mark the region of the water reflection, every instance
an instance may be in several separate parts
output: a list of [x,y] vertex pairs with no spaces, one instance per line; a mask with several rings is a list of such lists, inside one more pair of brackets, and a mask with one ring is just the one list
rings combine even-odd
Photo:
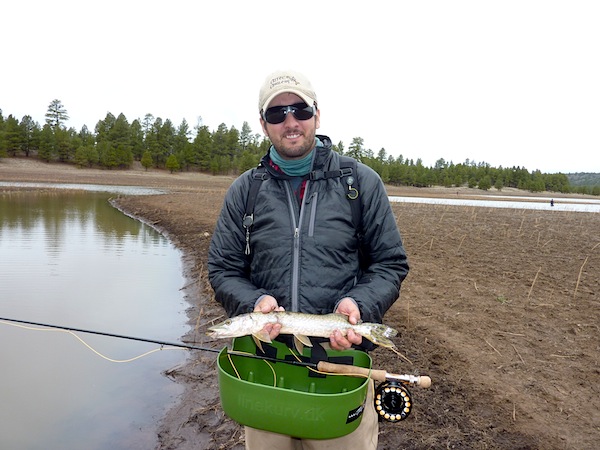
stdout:
[[[185,331],[185,307],[180,289],[183,284],[180,254],[165,238],[151,228],[122,214],[107,203],[108,194],[64,192],[14,192],[0,195],[0,316],[172,341],[177,341]],[[67,333],[32,331],[0,324],[2,374],[0,378],[0,448],[23,449],[143,449],[155,447],[155,424],[180,391],[178,387],[163,376],[162,371],[184,361],[186,353],[182,351],[162,351],[128,364],[117,364],[103,360]],[[115,359],[126,359],[153,349],[153,345],[96,336],[81,336],[95,349]]]
[[[8,230],[16,228],[27,230],[42,224],[49,235],[64,237],[68,226],[79,226],[83,230],[90,227],[98,227],[98,237],[110,242],[114,239],[119,240],[126,236],[137,236],[140,232],[139,224],[122,214],[105,214],[109,209],[106,195],[75,191],[71,192],[60,191],[52,192],[34,192],[9,192],[3,195],[3,207],[0,211],[0,231]],[[152,232],[151,237],[157,242],[163,238],[158,234]]]

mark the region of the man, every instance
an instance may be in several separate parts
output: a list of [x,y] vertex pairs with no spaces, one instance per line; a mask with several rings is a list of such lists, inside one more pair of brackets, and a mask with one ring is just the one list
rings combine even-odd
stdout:
[[[254,311],[264,312],[287,310],[315,314],[340,313],[348,316],[350,322],[382,322],[383,315],[398,298],[401,284],[409,269],[399,232],[382,181],[371,168],[358,163],[357,174],[362,215],[360,229],[353,223],[348,184],[339,176],[322,176],[340,172],[340,156],[332,150],[329,137],[315,135],[321,121],[317,97],[310,83],[301,73],[286,71],[270,74],[259,92],[260,124],[273,145],[262,159],[266,174],[256,197],[252,225],[244,227],[244,215],[254,169],[242,174],[229,189],[213,236],[209,253],[209,278],[217,299],[230,317]],[[378,426],[372,400],[373,387],[371,382],[364,415],[359,427],[349,435],[337,439],[303,441],[287,436],[246,427],[246,449],[376,449]],[[338,351],[354,346],[368,350],[369,344],[351,330],[346,337],[336,330],[329,338],[329,346]],[[280,325],[267,327],[272,340],[279,335]]]

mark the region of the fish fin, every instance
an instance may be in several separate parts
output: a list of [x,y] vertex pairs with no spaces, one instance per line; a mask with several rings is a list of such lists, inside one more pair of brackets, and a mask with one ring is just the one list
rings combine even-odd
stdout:
[[302,355],[304,351],[304,344],[298,339],[294,336],[294,347],[299,354]]
[[258,332],[253,334],[253,337],[255,338],[255,342],[257,340],[267,343],[271,343],[272,341],[269,334],[266,330],[263,329]]
[[262,346],[262,342],[254,335],[252,335],[252,337],[254,341],[257,348],[263,353],[264,353],[264,350]]
[[261,330],[261,331],[252,335],[254,341],[256,345],[260,350],[260,351],[264,353],[263,347],[262,346],[262,342],[269,343],[273,342],[272,341],[270,337],[269,333],[264,330]]
[[294,334],[294,337],[295,339],[303,344],[308,347],[312,347],[313,346],[309,338],[305,335],[298,334]]

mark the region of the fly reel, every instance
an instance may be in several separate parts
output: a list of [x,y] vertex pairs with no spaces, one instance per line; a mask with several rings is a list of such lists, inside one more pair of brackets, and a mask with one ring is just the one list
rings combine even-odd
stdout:
[[375,391],[375,408],[380,420],[384,420],[390,422],[397,422],[407,418],[412,408],[412,403],[410,391],[402,384],[395,381],[387,381],[380,384]]

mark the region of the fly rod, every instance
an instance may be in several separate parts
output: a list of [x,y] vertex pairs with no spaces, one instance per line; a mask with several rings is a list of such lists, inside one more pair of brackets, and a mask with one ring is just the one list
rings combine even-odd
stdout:
[[[292,365],[303,366],[320,372],[356,376],[369,377],[375,381],[395,381],[408,384],[413,384],[423,388],[427,388],[431,386],[431,379],[427,376],[423,376],[391,374],[383,370],[370,369],[351,365],[330,363],[325,361],[320,361],[317,363],[313,363],[296,360],[291,360],[275,358],[231,350],[227,350],[227,354],[244,357],[263,360],[276,363],[279,362]],[[114,338],[157,344],[157,345],[175,347],[217,353],[221,353],[220,349],[147,338],[137,337],[112,333],[51,324],[0,317],[0,322],[7,322],[53,329],[90,334]]]
[[165,341],[153,339],[130,336],[99,331],[90,330],[64,326],[36,322],[14,319],[4,318],[0,317],[0,321],[10,322],[28,325],[37,326],[73,332],[77,332],[116,338],[151,343],[166,346],[171,346],[175,347],[219,353],[221,349],[210,348],[174,342]]
[[415,385],[424,388],[429,388],[431,385],[431,379],[427,376],[419,376],[404,374],[403,375],[390,373],[380,369],[373,369],[345,364],[340,364],[323,361],[315,363],[298,360],[284,359],[270,357],[232,350],[227,350],[229,355],[239,356],[263,360],[276,363],[279,362],[292,365],[301,366],[324,373],[370,378],[375,381],[396,381],[402,383]]

